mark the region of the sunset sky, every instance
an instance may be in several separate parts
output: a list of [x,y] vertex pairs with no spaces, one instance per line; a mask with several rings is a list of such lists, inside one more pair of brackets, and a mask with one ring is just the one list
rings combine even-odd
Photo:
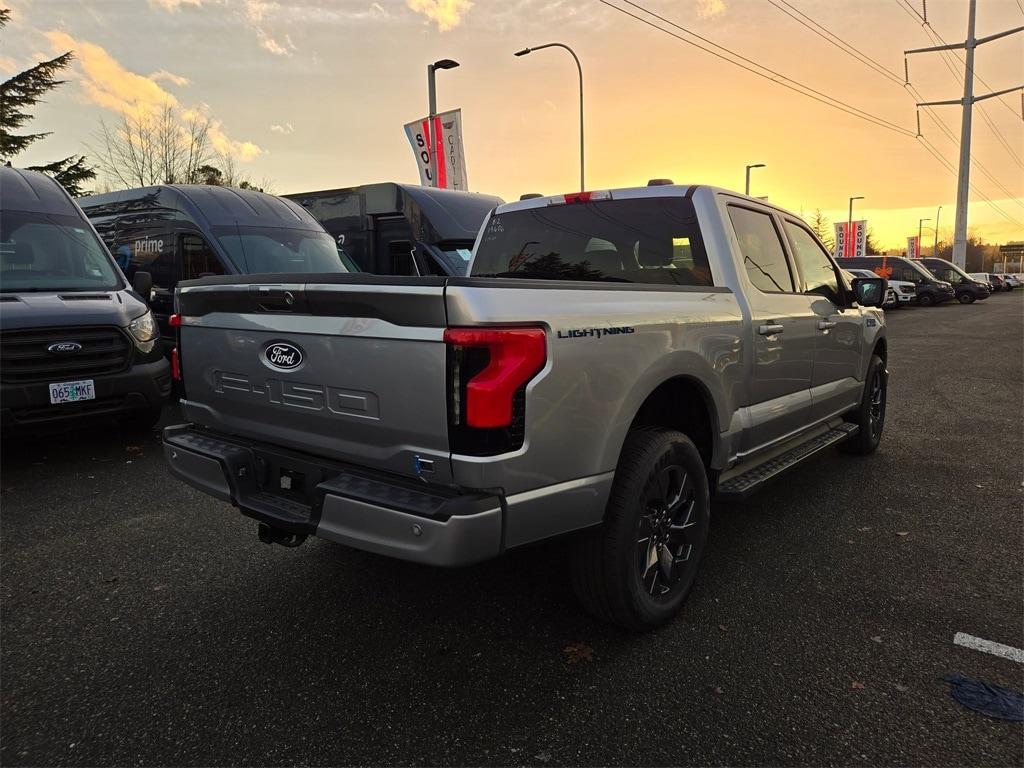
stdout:
[[[942,205],[940,236],[953,227],[956,180],[917,140],[914,101],[906,90],[836,49],[766,0],[636,0],[637,4],[775,71],[910,131],[909,137],[842,113],[722,61],[594,0],[43,0],[6,0],[14,18],[2,35],[0,73],[11,73],[71,48],[78,57],[66,84],[37,109],[30,130],[55,132],[15,160],[23,166],[89,150],[101,118],[111,122],[124,107],[149,108],[168,102],[180,113],[201,109],[215,120],[214,143],[252,177],[271,179],[278,194],[388,180],[416,182],[416,165],[401,125],[426,114],[425,64],[441,57],[455,58],[462,67],[438,74],[439,108],[462,107],[470,189],[516,199],[522,192],[563,193],[578,186],[577,72],[567,53],[556,49],[513,58],[519,48],[556,41],[572,45],[584,63],[586,105],[587,187],[594,189],[641,185],[653,177],[669,177],[680,183],[709,183],[742,190],[745,164],[766,163],[754,172],[752,192],[798,212],[822,208],[831,220],[845,219],[847,198],[860,194],[854,218],[867,218],[882,246],[897,247]],[[1024,124],[1019,91],[975,111],[973,154],[992,178],[973,167],[972,180],[1014,223],[971,192],[970,228],[989,241],[1024,240]],[[905,3],[920,9],[920,0],[786,0],[886,68],[903,75],[903,50],[933,44]],[[1024,84],[1024,33],[979,47],[974,71],[994,90]],[[962,87],[937,53],[911,58],[911,81],[926,100],[959,99]],[[962,40],[966,28],[967,0],[930,0],[927,8],[932,29],[948,42]],[[978,37],[1024,24],[1024,13],[1018,0],[978,0]],[[922,113],[922,133],[954,167],[958,148],[928,116]],[[955,136],[960,134],[960,108],[935,108]],[[686,36],[622,0],[611,3]]]

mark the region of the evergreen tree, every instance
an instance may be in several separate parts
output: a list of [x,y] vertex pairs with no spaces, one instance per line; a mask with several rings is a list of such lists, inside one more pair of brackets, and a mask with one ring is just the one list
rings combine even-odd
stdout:
[[821,209],[817,208],[809,218],[805,219],[814,233],[830,252],[834,251],[835,245],[834,230],[830,221],[823,213]]
[[[50,60],[42,62],[0,83],[0,161],[8,162],[38,140],[47,137],[51,133],[14,133],[26,125],[33,117],[30,111],[42,98],[48,92],[65,82],[56,78],[68,66],[73,58],[73,52],[67,52]],[[84,156],[73,156],[29,169],[49,174],[65,187],[71,196],[79,196],[85,193],[82,184],[96,177],[95,171],[86,164]],[[10,19],[10,9],[0,9],[0,30],[6,26]]]

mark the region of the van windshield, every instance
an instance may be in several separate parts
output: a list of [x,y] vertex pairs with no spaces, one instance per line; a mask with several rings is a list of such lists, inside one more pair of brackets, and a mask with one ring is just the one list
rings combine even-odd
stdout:
[[90,291],[118,290],[124,286],[121,276],[93,231],[76,216],[4,210],[0,219],[0,292]]
[[213,234],[229,255],[234,263],[247,274],[276,273],[342,273],[354,271],[348,267],[351,262],[340,252],[333,238],[324,231],[283,228],[227,225],[213,228]]
[[955,265],[941,262],[929,262],[929,268],[933,273],[941,279],[955,284],[962,283],[971,283],[976,280]]

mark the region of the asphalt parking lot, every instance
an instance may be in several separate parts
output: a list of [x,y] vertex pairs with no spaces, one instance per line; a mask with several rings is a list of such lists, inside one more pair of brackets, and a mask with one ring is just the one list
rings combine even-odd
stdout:
[[563,764],[1020,765],[1024,759],[1022,725],[983,718],[952,700],[942,675],[956,672],[1020,691],[1024,686],[1024,665],[952,644],[957,631],[1024,648],[1022,433],[1024,290],[976,303],[890,312],[890,392],[885,436],[878,454],[862,459],[828,451],[745,503],[714,505],[709,553],[684,613],[669,628],[636,637],[597,623],[581,613],[568,586],[558,544],[529,549],[477,567],[446,571],[405,564],[313,540],[294,550],[260,544],[253,521],[168,477],[156,435],[78,433],[38,442],[4,441],[0,527],[1,759],[4,765],[245,764],[559,765]]

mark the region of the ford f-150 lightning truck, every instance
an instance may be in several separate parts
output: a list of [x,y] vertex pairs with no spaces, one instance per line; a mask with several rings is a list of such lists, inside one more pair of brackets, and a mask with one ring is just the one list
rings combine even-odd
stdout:
[[690,591],[707,539],[711,496],[740,497],[829,445],[865,455],[879,446],[885,415],[887,379],[883,278],[847,279],[801,218],[763,201],[709,186],[665,185],[529,199],[500,206],[482,224],[467,277],[406,278],[359,274],[222,276],[181,283],[177,293],[178,371],[184,386],[183,410],[188,423],[165,429],[164,448],[172,474],[256,519],[261,540],[295,546],[310,535],[396,558],[449,567],[477,562],[530,543],[564,535],[571,550],[570,578],[584,606],[600,618],[639,630],[671,620]]

